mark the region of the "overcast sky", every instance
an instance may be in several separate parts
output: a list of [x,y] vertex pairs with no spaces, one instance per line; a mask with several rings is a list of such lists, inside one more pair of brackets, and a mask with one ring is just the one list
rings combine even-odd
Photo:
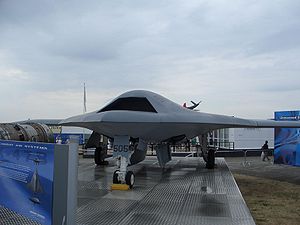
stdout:
[[103,1],[99,0],[91,1],[0,0],[0,98],[1,102],[0,123],[31,118],[63,118],[82,113],[83,107],[83,82],[87,87],[87,105],[88,111],[99,109],[108,101],[120,94],[131,89],[145,89],[157,92],[178,103],[182,104],[191,100],[204,102],[200,105],[200,111],[251,118],[271,118],[275,110],[291,110],[300,109],[300,50],[300,1],[284,0],[249,0],[245,1],[211,0],[185,0],[153,1],[145,0]]

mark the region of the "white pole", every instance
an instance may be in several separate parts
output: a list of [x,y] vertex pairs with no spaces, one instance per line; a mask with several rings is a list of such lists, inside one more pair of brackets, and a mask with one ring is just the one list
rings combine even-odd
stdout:
[[[84,104],[83,107],[83,113],[85,114],[87,110],[86,103],[86,87],[84,82],[84,89],[83,104]],[[85,131],[83,127],[83,144],[85,144]]]
[[83,113],[86,113],[87,110],[86,105],[86,87],[84,82],[84,104]]

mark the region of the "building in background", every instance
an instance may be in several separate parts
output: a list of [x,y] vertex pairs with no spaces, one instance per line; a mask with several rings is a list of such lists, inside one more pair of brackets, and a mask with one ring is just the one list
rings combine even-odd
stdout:
[[231,150],[236,149],[260,149],[266,140],[268,140],[270,148],[274,148],[274,128],[227,128],[225,129],[216,130],[208,134],[208,140],[209,146],[218,148]]
[[229,129],[229,141],[234,143],[234,148],[237,149],[261,149],[262,145],[264,144],[267,139],[269,147],[270,148],[274,148],[274,128],[231,128],[233,129]]

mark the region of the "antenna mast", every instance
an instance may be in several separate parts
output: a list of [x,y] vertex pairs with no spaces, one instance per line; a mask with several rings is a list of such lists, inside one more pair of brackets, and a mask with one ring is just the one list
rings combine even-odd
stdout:
[[87,109],[86,104],[86,87],[84,82],[84,97],[83,101],[84,101],[83,113],[86,113]]
[[[84,82],[84,89],[83,104],[83,113],[85,114],[87,112],[86,101],[86,87]],[[85,131],[83,127],[83,144],[85,144]]]

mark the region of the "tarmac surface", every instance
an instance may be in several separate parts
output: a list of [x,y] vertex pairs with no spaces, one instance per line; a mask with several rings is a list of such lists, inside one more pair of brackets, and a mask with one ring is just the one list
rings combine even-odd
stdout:
[[277,164],[273,164],[273,157],[270,157],[271,161],[262,161],[260,157],[246,157],[246,164],[244,157],[226,157],[225,159],[229,168],[232,173],[236,173],[270,179],[287,182],[294,184],[300,185],[300,167],[298,167],[287,165]]

